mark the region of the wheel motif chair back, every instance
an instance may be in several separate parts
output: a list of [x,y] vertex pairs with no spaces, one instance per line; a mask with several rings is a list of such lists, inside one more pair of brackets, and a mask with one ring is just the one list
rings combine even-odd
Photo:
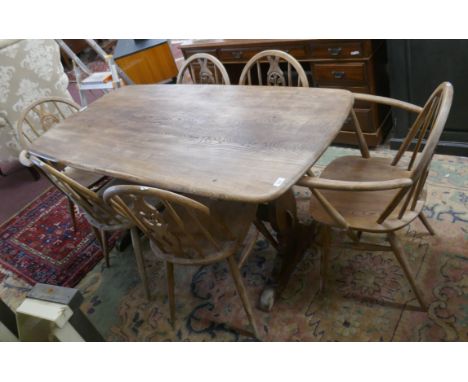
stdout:
[[188,82],[189,78],[195,84],[219,84],[230,85],[230,81],[228,73],[222,63],[214,56],[204,53],[199,53],[189,57],[184,63],[178,74],[177,80],[177,84],[182,84]]
[[78,205],[85,214],[87,219],[96,227],[109,226],[117,226],[121,225],[124,227],[128,227],[128,221],[120,214],[105,203],[102,197],[95,192],[85,187],[52,166],[31,154],[26,154],[28,160],[35,166],[59,189],[77,205]]
[[[159,249],[163,260],[183,264],[200,264],[216,261],[233,254],[222,250],[224,241],[234,240],[233,236],[223,222],[215,219],[211,216],[209,208],[203,204],[187,197],[168,191],[155,188],[140,186],[115,186],[109,188],[104,194],[104,200],[115,209],[135,224]],[[159,201],[159,205],[155,206],[154,200]]]
[[[309,83],[305,72],[300,63],[292,56],[285,52],[277,50],[266,50],[255,55],[248,61],[243,70],[240,77],[239,84],[244,85],[288,86],[309,87]],[[265,64],[269,66],[265,72]]]
[[39,100],[31,104],[22,112],[17,124],[17,134],[20,145],[22,149],[27,149],[32,142],[52,127],[80,110],[80,106],[74,102],[65,98],[53,97],[47,97]]

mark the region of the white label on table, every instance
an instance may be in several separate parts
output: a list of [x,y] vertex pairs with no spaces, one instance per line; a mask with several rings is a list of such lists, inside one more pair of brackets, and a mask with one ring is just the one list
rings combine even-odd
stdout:
[[351,51],[350,54],[351,56],[355,56],[360,54],[360,51],[358,50],[354,50],[356,51]]
[[280,177],[279,176],[273,184],[273,186],[278,187],[279,187],[284,183],[285,179],[286,178]]

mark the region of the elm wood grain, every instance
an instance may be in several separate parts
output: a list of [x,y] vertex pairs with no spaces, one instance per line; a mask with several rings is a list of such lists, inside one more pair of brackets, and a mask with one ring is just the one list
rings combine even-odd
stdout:
[[[215,56],[224,64],[232,82],[237,83],[240,77],[243,65],[257,53],[269,49],[281,50],[293,56],[311,75],[310,85],[329,88],[345,88],[349,90],[381,95],[385,96],[389,94],[388,77],[386,63],[387,59],[386,55],[385,42],[381,40],[262,40],[255,39],[243,40],[221,40],[198,40],[182,44],[181,48],[185,58],[197,53],[205,52]],[[362,126],[364,136],[369,146],[375,146],[381,143],[386,133],[392,127],[392,120],[389,116],[389,108],[385,106],[365,106],[356,103],[355,109],[369,109],[359,114],[359,118],[366,119],[367,124]],[[334,142],[355,145],[356,141],[353,133],[349,133],[350,128],[348,124],[337,136]]]
[[353,97],[349,91],[327,89],[250,86],[192,85],[141,85],[124,87],[102,97],[82,112],[71,117],[34,142],[30,150],[37,155],[82,169],[137,183],[151,185],[175,191],[222,199],[259,203],[276,199],[293,185],[315,162],[335,138],[352,107]]
[[[424,187],[427,177],[430,163],[448,117],[453,99],[453,88],[450,83],[444,82],[438,86],[429,98],[423,108],[403,102],[382,97],[364,96],[367,101],[382,103],[417,113],[417,117],[407,136],[393,159],[379,158],[371,158],[363,141],[361,149],[362,157],[347,156],[336,159],[327,166],[319,177],[305,177],[299,181],[299,185],[309,187],[312,192],[310,212],[315,221],[325,226],[343,229],[353,241],[351,248],[372,249],[370,244],[360,242],[361,232],[383,233],[390,244],[391,248],[404,271],[422,308],[427,311],[427,306],[410,273],[403,248],[394,232],[406,226],[419,217],[431,235],[435,233],[422,213],[426,197]],[[359,136],[358,118],[354,119]],[[406,151],[410,151],[410,155],[405,158]],[[388,250],[379,246],[376,250]],[[410,149],[415,140],[414,148]]]

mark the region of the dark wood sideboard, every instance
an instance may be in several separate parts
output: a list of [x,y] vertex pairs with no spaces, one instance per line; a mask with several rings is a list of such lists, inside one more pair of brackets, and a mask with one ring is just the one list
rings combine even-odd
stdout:
[[[388,96],[389,92],[388,79],[386,68],[387,58],[385,40],[255,40],[195,40],[182,44],[181,48],[185,58],[189,57],[194,54],[204,52],[216,56],[225,66],[233,84],[238,83],[241,72],[246,62],[258,52],[269,49],[277,49],[288,52],[300,62],[306,71],[311,86],[331,88],[343,88],[355,92]],[[365,139],[370,146],[375,146],[381,143],[391,126],[390,112],[388,107],[377,106],[366,102],[357,102],[354,107],[364,133]],[[334,143],[351,144],[357,144],[350,117],[336,139]]]

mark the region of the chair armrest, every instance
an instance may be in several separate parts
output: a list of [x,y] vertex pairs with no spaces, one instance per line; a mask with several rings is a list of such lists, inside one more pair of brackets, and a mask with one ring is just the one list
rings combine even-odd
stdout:
[[406,102],[387,97],[378,96],[367,94],[357,93],[353,93],[355,101],[356,100],[371,102],[383,104],[399,108],[415,113],[419,114],[423,109],[422,107]]
[[367,181],[363,182],[353,181],[344,181],[305,176],[298,181],[296,185],[307,187],[313,189],[339,190],[344,191],[378,191],[395,189],[409,187],[414,183],[410,178],[401,178],[383,181]]
[[26,150],[22,150],[19,155],[19,161],[23,166],[28,167],[33,167],[33,164],[29,158],[29,152]]

